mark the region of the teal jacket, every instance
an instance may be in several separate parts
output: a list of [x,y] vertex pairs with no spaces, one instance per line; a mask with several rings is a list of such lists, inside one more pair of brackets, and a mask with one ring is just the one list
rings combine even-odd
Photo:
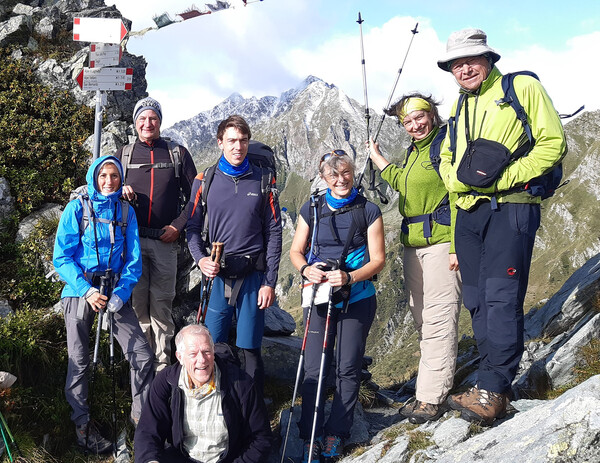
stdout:
[[[441,178],[434,169],[429,157],[431,144],[440,129],[436,128],[424,139],[413,143],[406,153],[405,161],[401,167],[391,163],[382,170],[381,176],[395,191],[399,192],[398,206],[400,214],[404,217],[413,217],[433,212],[448,193]],[[404,246],[417,247],[447,242],[451,242],[451,252],[453,252],[453,227],[432,222],[432,236],[428,239],[424,237],[422,223],[408,224],[408,233],[401,232],[401,241]],[[452,215],[452,224],[454,224],[455,211],[454,202],[456,195],[450,195],[450,200]]]
[[[477,188],[461,183],[457,178],[457,169],[467,145],[465,130],[464,103],[457,124],[456,160],[452,164],[452,154],[449,149],[450,143],[450,131],[446,137],[441,148],[440,174],[449,192],[458,194],[457,207],[466,210],[473,208],[479,200],[489,200],[494,194],[499,202],[528,203],[538,203],[542,200],[525,192],[508,191],[552,170],[553,166],[560,162],[566,151],[566,141],[561,121],[548,94],[537,79],[523,74],[514,78],[514,88],[520,102],[525,109],[535,142],[534,148],[526,155],[510,163],[493,185],[487,188]],[[467,94],[470,128],[472,139],[483,138],[501,143],[513,152],[528,140],[514,110],[507,104],[499,105],[495,102],[505,96],[501,86],[502,75],[495,65],[486,80],[482,84],[478,92]],[[455,102],[451,111],[451,116],[455,115],[457,102]],[[472,190],[483,194],[477,195],[471,194]]]
[[[66,282],[61,297],[83,297],[92,286],[85,274],[103,272],[108,268],[121,275],[113,291],[123,302],[127,302],[131,295],[132,290],[141,275],[142,269],[141,254],[136,216],[133,207],[128,208],[127,225],[124,236],[120,225],[114,228],[114,246],[111,255],[110,231],[111,225],[106,223],[96,223],[96,233],[92,220],[81,235],[80,225],[83,215],[83,208],[79,199],[73,199],[66,206],[59,223],[54,249],[53,264],[61,279]],[[98,174],[97,169],[103,161],[110,160],[115,164],[123,177],[121,162],[113,156],[105,156],[97,159],[89,168],[86,176],[88,193],[95,215],[100,218],[122,221],[122,206],[119,198],[123,192],[121,188],[108,196],[101,195],[97,188],[96,181]],[[125,256],[121,255],[125,248]]]

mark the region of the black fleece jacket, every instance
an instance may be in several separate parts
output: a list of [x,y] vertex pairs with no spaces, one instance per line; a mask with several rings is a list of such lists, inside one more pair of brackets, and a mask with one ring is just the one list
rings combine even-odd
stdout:
[[[215,347],[215,361],[221,374],[222,407],[229,435],[229,447],[227,453],[220,458],[219,463],[257,463],[266,461],[270,451],[272,442],[272,435],[266,408],[262,395],[257,390],[252,378],[233,362],[233,355],[229,347],[218,343]],[[135,463],[161,462],[166,443],[176,447],[182,454],[186,455],[183,445],[183,391],[177,386],[182,366],[178,363],[165,368],[157,375],[152,385],[148,400],[143,409],[136,431],[134,441]]]

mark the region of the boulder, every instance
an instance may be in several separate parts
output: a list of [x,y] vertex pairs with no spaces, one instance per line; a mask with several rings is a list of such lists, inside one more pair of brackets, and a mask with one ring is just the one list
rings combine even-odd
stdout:
[[31,34],[32,26],[31,16],[19,15],[10,18],[6,21],[0,23],[0,47],[6,47],[12,45],[20,45],[25,46],[28,42]]
[[566,392],[555,400],[542,402],[526,411],[515,414],[513,418],[505,421],[499,425],[456,445],[434,461],[440,463],[464,463],[483,460],[498,463],[566,461],[600,461],[600,448],[596,445],[600,435],[600,374]]
[[[588,343],[598,329],[598,315],[594,308],[597,295],[600,290],[600,254],[592,258],[566,281],[562,288],[539,309],[530,311],[525,317],[525,337],[530,340],[526,345],[512,389],[514,398],[535,397],[549,388],[568,384],[573,378],[573,372],[579,348]],[[536,338],[551,338],[550,342]]]
[[29,5],[26,5],[22,3],[17,3],[14,7],[12,11],[14,15],[19,15],[32,16],[34,12],[35,8]]
[[290,335],[296,331],[296,323],[292,316],[288,313],[280,308],[276,300],[274,304],[267,308],[265,312],[265,329],[264,334],[267,336],[281,336]]
[[51,18],[47,17],[43,17],[39,22],[34,25],[34,30],[36,34],[49,40],[51,40],[55,38],[58,29],[55,26]]
[[587,323],[580,329],[576,331],[568,341],[559,348],[548,362],[546,368],[552,388],[556,388],[568,385],[573,382],[575,375],[574,371],[578,362],[579,352],[582,347],[589,344],[592,339],[596,339],[600,330],[600,314],[597,314]]
[[14,199],[10,193],[10,187],[8,181],[4,178],[0,176],[0,231],[4,229],[3,222],[8,219],[9,219],[14,211]]
[[58,220],[62,213],[63,206],[51,203],[45,204],[39,209],[22,220],[19,225],[16,237],[16,242],[20,243],[26,240],[34,230],[36,225],[42,220]]
[[0,299],[0,318],[5,318],[9,316],[14,314],[14,312],[8,300],[4,299]]
[[528,312],[525,317],[525,333],[526,339],[531,339],[543,337],[554,337],[570,329],[592,309],[594,299],[600,291],[600,254],[597,254],[586,262],[583,266],[572,274],[557,293],[553,295],[545,305],[539,309]]

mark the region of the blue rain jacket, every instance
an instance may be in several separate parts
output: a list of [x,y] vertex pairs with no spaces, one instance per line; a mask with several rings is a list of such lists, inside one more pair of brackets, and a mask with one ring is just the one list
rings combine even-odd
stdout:
[[[53,264],[61,279],[66,282],[61,297],[83,297],[92,286],[86,274],[103,272],[108,268],[121,276],[112,291],[125,303],[129,300],[132,290],[142,273],[142,264],[137,221],[133,207],[128,208],[127,226],[123,237],[122,226],[116,225],[114,246],[111,255],[110,228],[113,224],[103,223],[95,223],[96,233],[94,233],[94,222],[90,220],[82,235],[79,227],[83,216],[83,206],[77,197],[67,204],[59,222],[53,256]],[[115,156],[103,156],[93,162],[86,175],[88,193],[95,217],[122,222],[122,205],[118,198],[122,195],[123,175],[121,162]],[[101,195],[96,184],[100,165],[109,160],[115,164],[121,173],[121,188],[107,196]]]

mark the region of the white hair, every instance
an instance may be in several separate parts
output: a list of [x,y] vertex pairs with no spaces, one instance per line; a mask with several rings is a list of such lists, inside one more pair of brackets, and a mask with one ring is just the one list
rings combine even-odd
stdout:
[[210,333],[210,332],[206,326],[198,324],[192,324],[184,327],[178,332],[175,338],[176,350],[181,353],[185,350],[184,339],[186,335],[197,336],[206,336],[208,339],[212,349],[214,352],[214,342]]

